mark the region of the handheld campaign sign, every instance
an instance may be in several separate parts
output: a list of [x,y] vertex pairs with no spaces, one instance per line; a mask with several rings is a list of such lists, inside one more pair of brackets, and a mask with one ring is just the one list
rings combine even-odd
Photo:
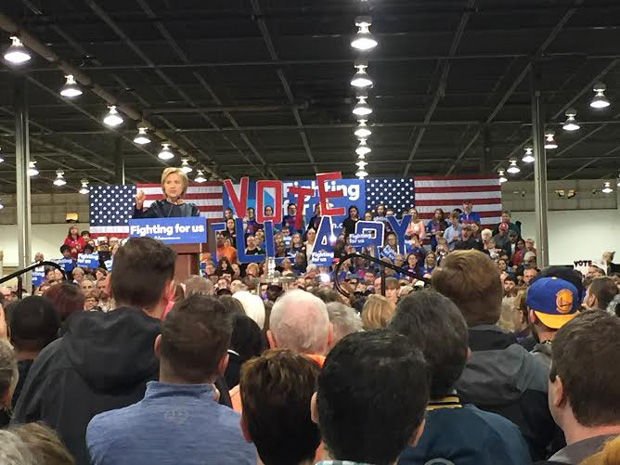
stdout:
[[166,244],[183,244],[202,243],[206,242],[207,234],[206,219],[203,217],[180,217],[178,218],[165,218],[135,219],[129,220],[129,233],[130,237],[150,237],[161,241]]
[[323,216],[321,220],[314,244],[312,255],[312,264],[319,266],[330,266],[332,263],[334,258],[333,243],[337,240],[333,233],[333,228],[331,216]]
[[75,266],[75,264],[72,258],[61,258],[54,261],[62,267],[64,272],[67,273],[71,272]]
[[91,268],[95,268],[99,267],[99,254],[100,253],[96,252],[91,254],[78,254],[77,266],[80,267]]
[[36,287],[40,287],[43,282],[45,277],[45,272],[43,267],[38,267],[40,268],[35,268],[32,273],[32,285]]

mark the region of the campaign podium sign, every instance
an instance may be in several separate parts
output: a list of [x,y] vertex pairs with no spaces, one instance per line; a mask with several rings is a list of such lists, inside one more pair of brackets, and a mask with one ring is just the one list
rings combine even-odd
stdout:
[[45,272],[44,267],[38,267],[33,270],[32,275],[32,285],[35,287],[40,287],[43,282],[45,278]]
[[203,217],[179,217],[175,218],[163,218],[133,219],[129,220],[129,237],[150,237],[161,241],[165,244],[171,245],[180,244],[192,244],[205,243],[207,240],[207,230],[206,219]]

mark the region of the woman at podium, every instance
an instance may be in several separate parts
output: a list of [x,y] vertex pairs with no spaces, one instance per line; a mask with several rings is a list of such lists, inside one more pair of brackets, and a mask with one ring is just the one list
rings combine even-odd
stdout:
[[198,207],[194,204],[184,202],[182,197],[186,192],[188,184],[188,177],[180,168],[174,167],[168,167],[163,170],[161,178],[161,187],[165,198],[153,202],[149,208],[143,210],[145,195],[144,191],[139,189],[135,198],[136,202],[133,215],[133,219],[150,218],[195,217],[199,216],[199,212]]

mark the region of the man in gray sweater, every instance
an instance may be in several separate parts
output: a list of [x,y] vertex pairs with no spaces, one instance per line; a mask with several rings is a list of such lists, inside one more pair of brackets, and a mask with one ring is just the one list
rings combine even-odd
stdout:
[[144,399],[128,407],[99,414],[92,419],[87,428],[86,440],[91,460],[94,465],[134,465],[147,464],[176,465],[181,462],[187,465],[252,465],[256,463],[256,452],[253,445],[244,440],[240,427],[240,416],[232,410],[217,403],[217,392],[212,385],[215,379],[224,373],[228,360],[228,349],[232,332],[232,322],[223,305],[214,298],[198,295],[193,295],[176,305],[162,324],[162,330],[155,342],[155,353],[160,359],[159,381],[148,382]]

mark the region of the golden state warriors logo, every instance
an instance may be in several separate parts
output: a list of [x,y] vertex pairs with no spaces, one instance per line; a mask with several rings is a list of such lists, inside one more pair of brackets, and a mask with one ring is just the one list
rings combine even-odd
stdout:
[[573,296],[572,292],[568,289],[562,289],[556,293],[556,311],[562,314],[566,314],[572,310],[573,300]]

